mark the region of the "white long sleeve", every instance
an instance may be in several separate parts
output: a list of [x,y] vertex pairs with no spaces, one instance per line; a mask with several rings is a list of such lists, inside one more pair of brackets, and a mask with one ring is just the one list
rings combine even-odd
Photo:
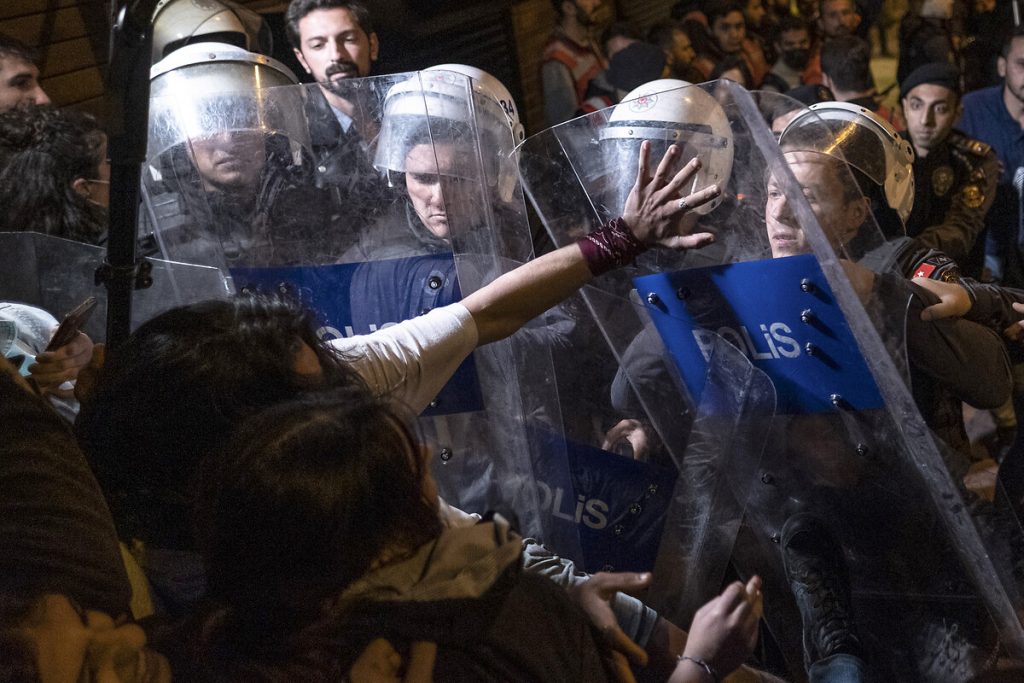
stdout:
[[330,343],[363,379],[375,394],[389,397],[418,413],[427,407],[459,366],[477,346],[478,332],[472,316],[462,304],[456,303],[430,311],[424,315],[379,330],[370,334],[332,340]]

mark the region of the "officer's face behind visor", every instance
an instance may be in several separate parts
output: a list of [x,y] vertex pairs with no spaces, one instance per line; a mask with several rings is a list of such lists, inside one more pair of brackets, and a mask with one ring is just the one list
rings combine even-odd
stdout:
[[[791,151],[785,153],[784,157],[819,223],[837,250],[854,238],[867,216],[868,201],[850,187],[853,181],[842,162],[819,152]],[[783,189],[784,180],[772,172],[768,178],[765,216],[767,233],[773,258],[803,254],[811,251],[804,232]]]
[[453,226],[463,220],[471,220],[479,213],[474,208],[478,200],[472,191],[474,184],[464,176],[473,163],[468,153],[455,142],[437,142],[433,144],[417,144],[411,147],[405,158],[405,186],[413,209],[425,227],[436,237],[448,239]]
[[265,134],[260,130],[244,129],[227,131],[192,139],[189,148],[189,154],[208,190],[235,193],[255,189],[266,162]]

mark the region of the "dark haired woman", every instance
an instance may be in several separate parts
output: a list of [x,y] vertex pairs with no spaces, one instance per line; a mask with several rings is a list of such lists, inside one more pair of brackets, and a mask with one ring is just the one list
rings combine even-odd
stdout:
[[[598,681],[610,679],[599,634],[561,588],[544,577],[521,571],[522,541],[499,516],[468,527],[444,528],[439,519],[437,490],[428,469],[430,454],[414,437],[404,416],[360,389],[314,392],[246,420],[219,457],[206,460],[197,482],[197,526],[208,574],[209,596],[215,605],[199,626],[181,666],[196,666],[215,680],[327,680],[345,673],[370,642],[383,637],[401,650],[415,642],[437,643],[435,680]],[[760,599],[755,579],[747,590],[733,585],[721,618],[703,612],[694,628],[698,634],[716,629],[721,638],[692,637],[671,680],[698,681],[710,671],[723,675],[738,665],[755,639]]]
[[0,231],[32,231],[93,244],[101,244],[106,238],[110,170],[107,158],[107,138],[93,117],[79,112],[57,109],[48,105],[33,105],[0,113],[0,204],[5,208],[0,215]]

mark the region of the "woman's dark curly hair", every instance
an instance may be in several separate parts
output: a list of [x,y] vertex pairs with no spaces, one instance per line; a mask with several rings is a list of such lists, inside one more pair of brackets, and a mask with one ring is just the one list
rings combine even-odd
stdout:
[[0,214],[0,231],[33,231],[89,243],[100,243],[105,236],[106,225],[89,202],[71,186],[78,178],[95,179],[99,173],[100,153],[106,137],[93,117],[85,113],[58,109],[49,105],[30,105],[0,113],[0,204],[5,208]]
[[[192,493],[191,484],[201,460],[218,450],[241,421],[261,410],[315,388],[337,386],[366,387],[358,375],[315,336],[315,318],[294,300],[274,297],[244,296],[229,300],[203,302],[170,310],[141,325],[122,346],[109,354],[92,395],[84,402],[76,424],[77,435],[108,501],[122,537],[138,537],[160,548],[192,549],[193,538],[189,515]],[[324,374],[317,379],[299,374],[295,369],[296,354],[304,343],[316,352]]]

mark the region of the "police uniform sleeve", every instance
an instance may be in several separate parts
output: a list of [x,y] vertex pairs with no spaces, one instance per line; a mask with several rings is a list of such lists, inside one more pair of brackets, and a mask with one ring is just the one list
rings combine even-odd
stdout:
[[426,408],[460,365],[477,346],[478,336],[476,325],[469,311],[459,302],[369,334],[333,340],[329,343],[353,368],[376,395],[388,397],[417,413]]
[[965,138],[958,143],[957,153],[963,155],[972,168],[966,175],[960,185],[952,190],[954,194],[943,222],[926,228],[917,237],[918,241],[927,246],[943,252],[960,264],[965,263],[985,224],[985,218],[995,199],[997,182],[999,177],[999,162],[994,152],[983,143]]
[[982,283],[968,278],[964,278],[959,282],[968,292],[972,301],[971,309],[963,318],[990,327],[999,333],[1021,320],[1021,315],[1012,309],[1012,303],[1024,303],[1024,290],[986,283]]
[[989,409],[999,407],[1010,397],[1012,386],[1009,361],[1005,347],[999,335],[991,329],[965,319],[953,318],[927,322],[921,320],[921,312],[925,307],[939,302],[938,297],[910,282],[892,275],[883,277],[891,281],[885,286],[907,286],[912,292],[907,313],[906,342],[908,359],[912,366],[943,384],[959,399],[979,409]]

